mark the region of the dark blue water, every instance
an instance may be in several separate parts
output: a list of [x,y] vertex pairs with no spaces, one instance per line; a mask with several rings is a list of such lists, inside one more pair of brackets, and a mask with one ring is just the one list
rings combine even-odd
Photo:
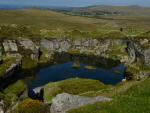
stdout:
[[61,64],[56,65],[41,69],[37,74],[36,78],[35,79],[31,85],[30,87],[31,89],[42,86],[50,82],[54,82],[70,78],[74,78],[77,77],[82,78],[95,79],[100,81],[104,83],[105,84],[110,84],[114,85],[120,82],[121,82],[124,77],[124,73],[125,67],[122,65],[121,64],[111,69],[98,68],[93,70],[90,70],[84,69],[85,64],[81,64],[81,67],[78,69],[72,68],[73,62],[67,62],[69,63]]

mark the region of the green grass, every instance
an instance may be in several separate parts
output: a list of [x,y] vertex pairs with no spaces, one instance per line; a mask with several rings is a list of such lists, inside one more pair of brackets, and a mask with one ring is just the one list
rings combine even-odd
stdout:
[[12,58],[5,58],[3,62],[0,66],[0,77],[3,77],[5,75],[6,71],[11,65],[11,64],[15,63],[15,60]]
[[107,88],[107,86],[103,84],[96,80],[84,79],[76,78],[72,78],[74,79],[69,79],[62,81],[53,83],[49,83],[49,84],[45,86],[45,93],[44,97],[45,101],[50,102],[52,101],[50,100],[58,94],[62,93],[66,92],[64,93],[75,94],[80,94],[85,93],[91,91],[96,91],[101,90]]
[[22,80],[18,80],[18,81],[12,84],[5,89],[4,90],[3,92],[0,92],[0,99],[3,99],[5,103],[5,106],[6,108],[13,104],[13,103],[17,101],[21,93],[23,93],[24,90],[25,92],[26,86],[25,84]]
[[22,90],[23,92],[26,87],[23,81],[20,80],[15,83],[6,88],[4,91],[5,94],[9,93],[13,93],[17,95],[19,95]]
[[[112,16],[113,19],[101,18],[100,19],[77,16],[67,15],[60,13],[47,10],[37,9],[23,9],[19,10],[0,10],[0,25],[9,25],[13,28],[11,29],[10,29],[6,27],[6,30],[4,29],[5,27],[0,28],[5,30],[0,30],[0,37],[5,37],[12,38],[12,36],[17,38],[18,37],[36,38],[43,37],[60,37],[81,38],[85,37],[90,38],[126,38],[126,35],[138,35],[149,30],[150,28],[150,24],[149,23],[150,17],[132,16]],[[121,27],[122,29],[123,27],[123,33],[119,32]],[[15,26],[19,26],[18,28]]]
[[70,16],[55,12],[46,10],[36,9],[25,9],[23,10],[1,10],[0,13],[1,17],[0,18],[0,24],[10,24],[25,25],[35,27],[39,29],[49,29],[56,30],[57,28],[62,29],[73,29],[73,30],[77,28],[77,29],[88,30],[92,30],[90,29],[95,28],[104,23],[96,19],[85,18],[85,17]]
[[97,103],[93,105],[89,105],[84,107],[82,107],[78,109],[70,111],[69,113],[104,113],[149,113],[150,109],[150,78],[149,78],[145,80],[140,82],[133,82],[135,81],[128,82],[123,85],[118,86],[113,90],[110,92],[108,93],[112,93],[110,95],[112,96],[114,100],[111,102],[101,103]]
[[32,59],[28,58],[23,58],[22,61],[22,69],[26,70],[27,69],[31,69],[36,68],[38,64],[37,61],[33,61]]

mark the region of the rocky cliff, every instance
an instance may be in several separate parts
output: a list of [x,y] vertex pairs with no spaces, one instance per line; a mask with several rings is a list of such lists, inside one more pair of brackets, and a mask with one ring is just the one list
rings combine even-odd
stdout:
[[53,38],[55,39],[50,39],[32,40],[28,39],[10,40],[3,40],[1,44],[3,48],[6,55],[6,56],[18,58],[25,57],[29,57],[33,60],[39,61],[42,54],[43,53],[45,59],[48,60],[54,59],[53,57],[56,52],[59,53],[81,54],[88,55],[100,56],[106,58],[110,58],[116,60],[118,60],[126,65],[131,65],[133,64],[132,68],[137,66],[137,62],[142,64],[143,67],[149,67],[150,65],[150,40],[148,39],[133,40],[123,39],[68,39],[59,39]]

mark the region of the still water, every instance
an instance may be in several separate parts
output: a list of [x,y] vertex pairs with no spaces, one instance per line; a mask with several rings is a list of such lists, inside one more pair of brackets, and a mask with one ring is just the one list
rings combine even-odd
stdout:
[[77,78],[75,77],[82,78],[95,79],[106,84],[114,85],[120,82],[121,82],[124,77],[124,73],[125,67],[121,64],[117,66],[110,69],[100,68],[97,67],[96,69],[88,70],[83,67],[87,66],[85,64],[81,64],[80,68],[72,68],[73,62],[66,62],[68,63],[54,65],[52,66],[41,69],[37,74],[35,78],[31,84],[29,88],[32,89],[42,86],[50,82],[54,82],[64,80],[70,78]]

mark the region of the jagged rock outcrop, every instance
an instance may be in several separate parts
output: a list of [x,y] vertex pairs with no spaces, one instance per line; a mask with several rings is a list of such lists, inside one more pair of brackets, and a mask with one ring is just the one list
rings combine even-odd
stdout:
[[51,113],[65,113],[70,110],[73,109],[83,106],[87,105],[88,104],[93,104],[97,102],[103,102],[110,101],[113,99],[99,96],[94,98],[85,97],[74,95],[69,94],[65,93],[61,94],[58,94],[54,99],[53,97],[52,104],[50,110]]
[[[144,49],[142,49],[142,45],[138,42],[129,41],[128,43],[128,47],[127,45],[128,49],[127,47],[128,52],[129,56],[129,62],[132,63],[138,60],[143,61],[146,65],[150,66],[150,48]],[[148,43],[148,40],[145,41],[147,42],[141,42],[143,45]]]
[[[3,45],[5,53],[11,56],[17,56],[19,53],[18,48],[22,48],[26,51],[30,51],[30,56],[33,60],[39,58],[39,50],[44,51],[47,58],[50,58],[54,53],[55,52],[67,52],[71,50],[78,50],[80,54],[81,53],[85,53],[88,54],[88,53],[104,57],[111,57],[110,53],[115,52],[117,53],[114,54],[118,54],[118,60],[119,58],[122,62],[131,63],[135,62],[136,60],[140,60],[145,61],[146,64],[149,65],[149,48],[143,50],[141,47],[142,46],[145,44],[149,45],[149,41],[147,39],[141,40],[139,42],[132,40],[114,39],[53,39],[47,40],[49,39],[43,39],[35,44],[31,39],[21,39],[17,41],[13,40],[5,40],[3,41]],[[127,46],[128,54],[129,59],[127,56],[123,55],[122,54],[125,50],[125,48],[121,48],[119,47],[126,46]],[[121,54],[118,53],[118,50],[120,51]],[[117,51],[113,51],[117,49],[116,48],[118,49]],[[128,58],[128,62],[127,60]]]
[[38,47],[37,46],[32,40],[28,39],[22,39],[18,41],[21,47],[22,46],[24,49],[28,50],[37,51]]
[[145,51],[144,49],[144,53],[145,63],[146,65],[150,66],[150,49],[146,49]]
[[[4,40],[3,43],[4,50],[7,55],[17,57],[22,55],[23,57],[24,55],[29,56],[33,60],[39,60],[40,58],[40,53],[43,52],[47,60],[51,60],[53,61],[54,54],[56,53],[60,53],[65,52],[90,55],[99,56],[106,58],[116,59],[125,64],[133,64],[138,61],[143,62],[143,66],[144,65],[150,66],[150,51],[149,40],[147,39],[136,40],[120,39],[72,39],[67,38],[65,39],[61,39],[53,38],[51,39],[45,39],[37,40],[32,41],[31,39],[8,40]],[[145,47],[146,44],[146,49]]]
[[28,39],[20,39],[22,40],[18,40],[19,46],[21,47],[26,51],[30,51],[30,56],[32,60],[38,60],[39,54],[39,46],[36,45],[32,40]]
[[5,52],[18,52],[18,48],[15,40],[4,40],[3,43],[3,45]]
[[54,45],[58,47],[56,48],[60,47],[56,44],[56,45],[53,43],[54,42],[46,39],[42,39],[40,43],[41,49],[46,50],[44,51],[49,51],[57,49],[53,47],[55,46]]
[[20,56],[18,53],[18,48],[15,40],[4,40],[3,42],[3,46],[4,50],[7,55],[7,56],[16,57]]
[[129,62],[132,63],[136,60],[136,52],[134,44],[135,43],[131,41],[127,43],[129,44],[127,45],[128,49],[127,47],[129,58]]

